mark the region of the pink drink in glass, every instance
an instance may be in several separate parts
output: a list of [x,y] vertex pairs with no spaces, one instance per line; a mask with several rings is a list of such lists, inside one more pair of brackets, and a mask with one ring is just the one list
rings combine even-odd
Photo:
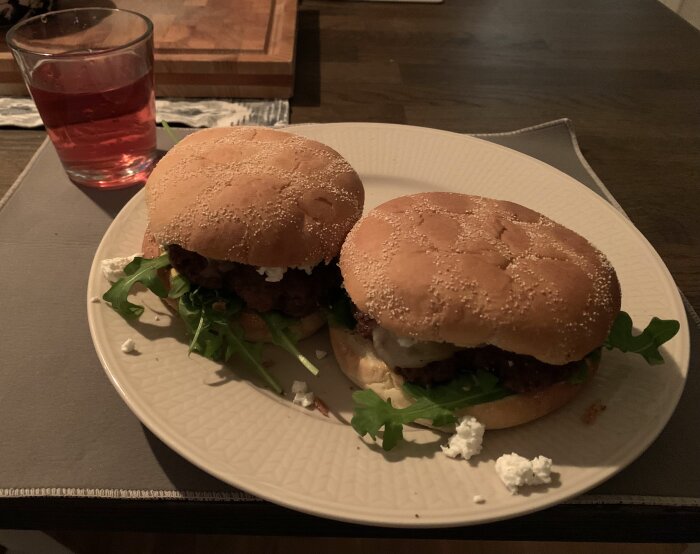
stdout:
[[150,169],[154,160],[156,139],[153,70],[135,79],[124,78],[125,71],[115,71],[115,61],[95,60],[80,66],[58,62],[45,61],[34,69],[29,89],[40,113],[49,135],[66,169],[77,175],[99,175],[99,185],[104,187],[127,186],[132,183],[125,171],[136,180],[143,179],[142,173]]
[[105,8],[77,8],[53,12],[26,20],[8,31],[7,40],[62,163],[70,179],[81,185],[102,188],[121,188],[145,181],[156,160],[155,100],[153,66],[153,24],[143,15],[125,10]]

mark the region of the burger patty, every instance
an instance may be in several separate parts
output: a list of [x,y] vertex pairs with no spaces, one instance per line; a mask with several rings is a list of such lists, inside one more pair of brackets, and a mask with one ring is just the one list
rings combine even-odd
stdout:
[[[578,370],[580,362],[573,362],[563,365],[553,365],[542,362],[533,357],[505,351],[494,346],[489,345],[481,347],[461,349],[448,359],[431,362],[420,368],[408,368],[396,367],[395,371],[407,381],[426,387],[446,383],[456,378],[461,373],[480,369],[491,372],[499,378],[503,386],[517,393],[532,392],[546,388],[558,382],[566,380]],[[372,340],[372,331],[379,324],[370,316],[356,309],[354,313],[357,324],[355,331],[368,340]]]
[[490,372],[498,377],[503,386],[517,393],[532,392],[543,389],[569,378],[579,367],[579,362],[573,362],[563,365],[553,365],[542,362],[533,357],[505,351],[494,346],[488,345],[484,347],[461,349],[448,359],[432,362],[420,368],[395,368],[396,372],[404,377],[406,381],[424,386],[429,386],[445,383],[457,377],[460,372],[482,369]]
[[355,307],[353,311],[353,316],[356,322],[355,331],[356,332],[365,339],[372,340],[372,335],[374,328],[376,328],[378,324],[371,316],[360,311]]
[[292,317],[303,317],[317,311],[330,290],[339,287],[342,279],[336,263],[320,264],[314,267],[310,275],[300,269],[288,269],[281,280],[277,282],[266,281],[264,275],[259,274],[254,266],[235,262],[212,260],[176,245],[169,245],[168,250],[172,266],[192,283],[209,289],[221,289],[234,294],[241,298],[248,308],[260,312],[275,310]]

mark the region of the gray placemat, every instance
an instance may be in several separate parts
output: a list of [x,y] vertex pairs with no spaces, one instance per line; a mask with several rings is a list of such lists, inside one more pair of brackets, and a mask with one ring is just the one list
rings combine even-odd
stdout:
[[[116,214],[138,189],[106,192],[80,189],[67,180],[51,144],[45,142],[0,205],[0,279],[6,292],[0,299],[0,352],[4,353],[0,378],[0,443],[4,446],[0,462],[0,496],[53,496],[131,498],[177,498],[238,501],[254,499],[197,469],[159,441],[130,412],[105,377],[92,345],[85,315],[85,295],[88,273],[97,244]],[[691,440],[698,414],[700,333],[696,325],[691,325],[692,354],[690,375],[681,402],[665,431],[646,453],[616,477],[573,502],[630,503],[673,505],[700,505],[700,473],[687,471],[688,460],[700,460],[700,443]],[[566,119],[515,132],[479,136],[539,158],[576,178],[608,200],[613,200],[584,160]],[[161,135],[161,147],[170,146],[167,136]]]

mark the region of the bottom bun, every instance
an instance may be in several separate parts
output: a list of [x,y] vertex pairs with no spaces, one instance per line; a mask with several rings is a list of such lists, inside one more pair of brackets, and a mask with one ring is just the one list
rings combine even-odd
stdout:
[[[240,315],[237,321],[243,329],[245,338],[250,341],[259,342],[273,342],[270,332],[264,320],[255,312],[244,310]],[[325,317],[319,310],[306,316],[296,319],[294,323],[288,327],[286,331],[292,335],[297,340],[302,340],[312,335],[325,325],[326,321]]]
[[[330,327],[330,337],[333,349],[340,368],[350,380],[363,389],[371,389],[385,400],[391,399],[392,406],[399,408],[407,407],[414,402],[403,392],[402,385],[405,379],[396,373],[376,354],[372,342],[349,330],[337,327]],[[514,394],[496,401],[471,406],[457,412],[456,416],[472,415],[488,429],[500,429],[512,427],[532,421],[548,414],[567,404],[578,394],[586,383],[574,384],[566,382],[560,382],[535,392]],[[586,382],[588,382],[599,364],[588,359],[589,370]],[[426,426],[430,422],[418,421]]]

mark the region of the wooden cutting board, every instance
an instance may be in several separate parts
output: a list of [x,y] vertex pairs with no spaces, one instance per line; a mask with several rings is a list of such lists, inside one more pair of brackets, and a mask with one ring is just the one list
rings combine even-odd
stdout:
[[[296,27],[297,0],[113,0],[117,7],[140,12],[149,17],[154,23],[156,89],[158,96],[179,97],[290,98],[293,90],[294,58]],[[15,63],[3,40],[0,52],[0,95],[28,95]],[[105,5],[105,3],[74,0],[57,0],[55,9],[93,5]]]

